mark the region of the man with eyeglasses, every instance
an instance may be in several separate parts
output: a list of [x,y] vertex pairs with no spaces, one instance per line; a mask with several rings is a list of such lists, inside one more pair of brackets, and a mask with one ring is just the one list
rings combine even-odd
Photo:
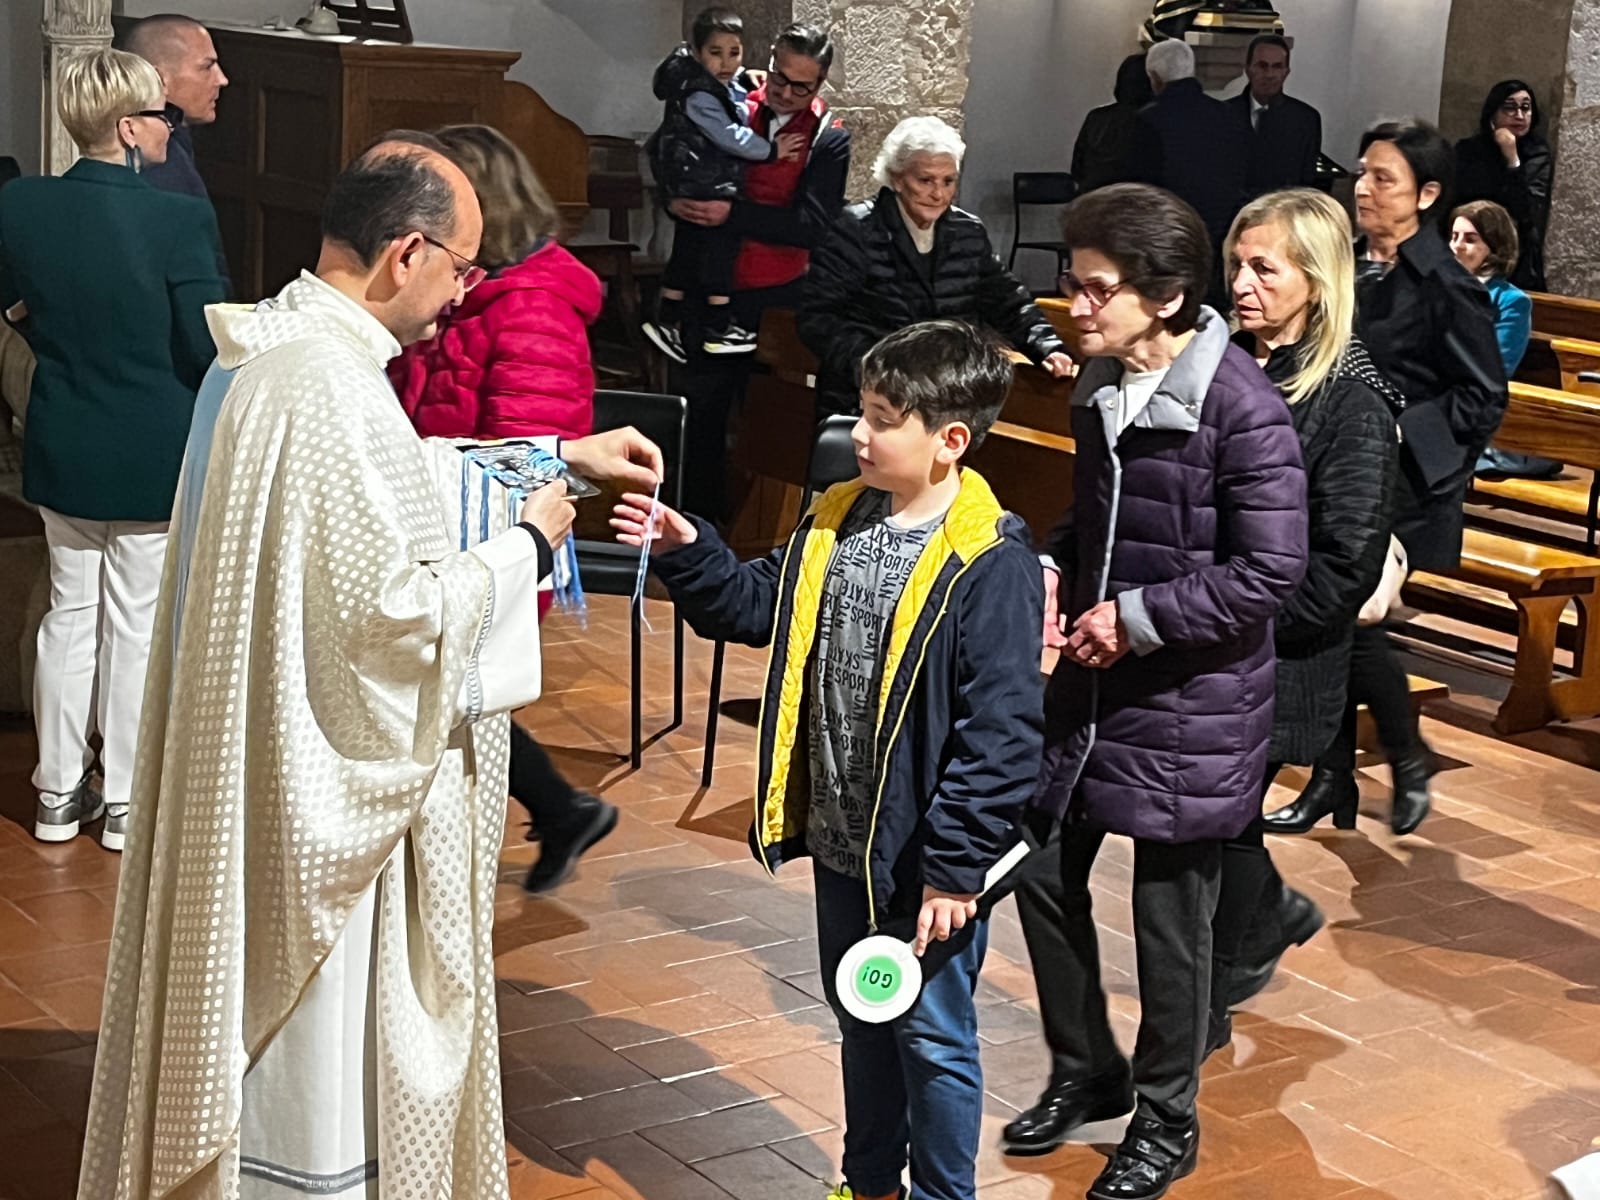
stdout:
[[[672,200],[669,208],[676,219],[709,226],[730,225],[743,238],[735,270],[735,304],[741,325],[756,330],[767,307],[796,307],[811,253],[843,209],[851,149],[849,132],[831,114],[820,94],[835,52],[827,32],[798,22],[783,29],[775,39],[766,81],[749,96],[749,125],[759,135],[770,139],[782,131],[807,133],[806,148],[796,160],[749,164],[743,193],[737,201]],[[750,363],[701,362],[693,363],[695,390],[688,434],[690,460],[705,467],[688,473],[686,482],[692,482],[686,508],[711,517],[721,515],[724,444],[729,409],[743,394]]]

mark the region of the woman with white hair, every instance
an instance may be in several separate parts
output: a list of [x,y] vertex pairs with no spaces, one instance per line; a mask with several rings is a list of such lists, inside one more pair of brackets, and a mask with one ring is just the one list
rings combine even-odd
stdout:
[[859,412],[858,367],[864,353],[884,336],[914,323],[936,318],[959,319],[992,327],[1025,355],[1058,376],[1069,375],[1073,367],[1061,341],[1021,284],[1000,265],[981,220],[953,205],[965,146],[957,132],[938,117],[920,116],[903,119],[887,137],[873,171],[882,188],[875,198],[847,207],[813,256],[803,290],[798,322],[801,340],[818,356],[817,397],[819,415]]
[[[161,76],[146,60],[127,52],[103,50],[72,59],[62,67],[58,107],[63,124],[84,156],[62,176],[19,179],[0,196],[0,302],[38,357],[24,429],[23,495],[40,509],[50,555],[50,608],[40,628],[33,700],[39,743],[35,836],[44,841],[66,841],[105,811],[100,840],[108,850],[122,849],[148,653],[172,507],[197,388],[215,353],[203,309],[225,298],[216,219],[207,200],[158,191],[140,177],[143,166],[165,160],[169,135]],[[90,783],[90,734],[97,726],[102,736],[103,798]]]

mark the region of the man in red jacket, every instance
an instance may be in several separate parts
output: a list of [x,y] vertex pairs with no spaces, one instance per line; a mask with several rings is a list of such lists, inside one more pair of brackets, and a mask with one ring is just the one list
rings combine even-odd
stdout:
[[[796,160],[749,165],[743,194],[737,201],[673,200],[668,207],[676,219],[711,226],[730,225],[743,237],[735,274],[735,304],[743,326],[756,330],[767,307],[795,307],[811,253],[843,209],[850,156],[850,137],[819,96],[835,51],[827,32],[805,24],[792,24],[776,37],[765,84],[749,96],[749,126],[765,138],[787,131],[808,133],[806,148]],[[746,359],[731,361],[698,355],[676,376],[691,402],[687,452],[692,468],[685,477],[688,510],[713,518],[721,515],[728,411],[742,398],[752,364]]]

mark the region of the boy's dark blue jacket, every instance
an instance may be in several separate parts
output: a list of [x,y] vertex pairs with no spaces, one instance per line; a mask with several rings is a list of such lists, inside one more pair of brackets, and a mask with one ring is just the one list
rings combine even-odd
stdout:
[[[922,884],[960,895],[980,892],[988,869],[1020,840],[1019,820],[1036,784],[1042,749],[1041,637],[1043,602],[1042,574],[1024,523],[1001,508],[984,478],[967,469],[957,499],[912,571],[887,634],[877,715],[878,796],[867,845],[869,917],[873,926],[918,911]],[[839,527],[865,487],[857,480],[831,489],[819,499],[785,545],[766,558],[743,564],[703,521],[698,541],[654,561],[653,568],[690,624],[702,636],[771,649],[761,712],[752,848],[768,870],[805,854],[810,787],[806,707],[822,590]]]
[[687,114],[686,101],[693,92],[704,92],[717,98],[725,108],[729,123],[742,120],[727,87],[719,82],[699,61],[686,45],[680,45],[657,67],[653,80],[654,95],[665,103],[662,123],[647,141],[646,150],[653,176],[664,197],[707,200],[734,200],[742,189],[745,161],[719,150]]

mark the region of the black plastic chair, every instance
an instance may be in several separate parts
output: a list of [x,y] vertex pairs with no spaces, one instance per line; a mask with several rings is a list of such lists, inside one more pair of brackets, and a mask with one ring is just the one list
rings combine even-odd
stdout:
[[[801,506],[802,513],[807,512],[816,496],[836,484],[853,479],[860,473],[851,433],[858,418],[848,415],[830,415],[819,424],[810,455]],[[718,639],[714,648],[701,781],[703,787],[709,788],[713,773],[726,643]]]
[[[594,433],[632,426],[662,449],[665,469],[660,499],[674,508],[681,508],[687,403],[682,396],[597,389],[594,398]],[[575,543],[581,582],[586,593],[633,596],[641,551],[612,541],[577,539]],[[641,766],[644,741],[642,731],[642,601],[630,606],[630,764],[635,771]],[[674,689],[672,722],[661,733],[677,729],[683,722],[685,622],[674,611]]]
[[1060,275],[1071,255],[1065,243],[1059,240],[1034,241],[1022,239],[1022,211],[1025,206],[1063,206],[1075,199],[1078,193],[1078,185],[1071,174],[1064,172],[1015,172],[1013,176],[1013,208],[1014,212],[1013,241],[1007,265],[1008,271],[1013,269],[1018,250],[1038,250],[1055,254],[1057,261],[1056,275]]

